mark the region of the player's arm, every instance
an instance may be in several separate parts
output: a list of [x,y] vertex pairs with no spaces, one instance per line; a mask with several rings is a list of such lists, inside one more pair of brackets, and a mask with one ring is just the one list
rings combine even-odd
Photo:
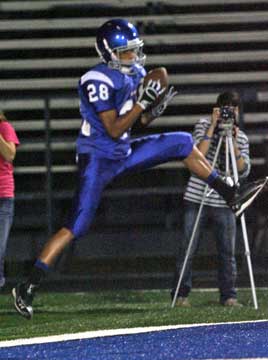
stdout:
[[130,111],[123,115],[118,117],[117,111],[114,109],[106,111],[99,113],[99,116],[106,130],[111,137],[115,139],[120,138],[136,121],[140,116],[143,111],[143,109],[137,104],[135,104],[131,111]]
[[8,141],[5,140],[1,134],[0,135],[0,154],[6,161],[11,162],[14,160],[16,153],[16,147],[15,143]]
[[145,126],[150,124],[152,121],[156,119],[156,117],[154,117],[151,111],[147,111],[149,112],[144,112],[141,117],[141,121],[140,119],[141,124]]
[[113,109],[102,112],[99,113],[99,116],[105,128],[110,136],[115,139],[120,138],[136,121],[141,115],[156,99],[160,95],[162,90],[160,84],[156,81],[151,80],[144,88],[141,93],[137,101],[131,110],[125,113],[124,115],[118,116],[117,111]]

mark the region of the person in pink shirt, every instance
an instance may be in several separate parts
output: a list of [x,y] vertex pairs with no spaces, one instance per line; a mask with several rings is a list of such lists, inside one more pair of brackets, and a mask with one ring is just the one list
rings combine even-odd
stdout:
[[13,161],[16,154],[16,148],[19,144],[19,140],[13,127],[7,120],[4,114],[0,112],[0,289],[4,286],[5,282],[4,269],[4,261],[8,238],[14,215],[14,196],[15,190]]

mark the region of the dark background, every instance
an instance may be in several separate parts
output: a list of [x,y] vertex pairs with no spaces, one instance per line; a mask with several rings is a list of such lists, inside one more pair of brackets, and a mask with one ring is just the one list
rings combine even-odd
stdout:
[[[146,129],[137,124],[133,130],[134,136],[169,131],[191,131],[199,117],[209,115],[219,92],[233,88],[239,92],[244,102],[241,125],[249,136],[252,162],[251,180],[267,174],[268,144],[267,100],[268,32],[268,4],[262,1],[238,3],[234,1],[227,4],[223,1],[208,1],[199,6],[197,1],[137,1],[131,5],[124,1],[86,2],[77,0],[73,5],[64,0],[54,2],[47,0],[22,2],[2,1],[0,7],[0,84],[1,88],[0,105],[15,128],[21,141],[15,162],[16,198],[16,212],[9,242],[6,260],[6,271],[9,284],[26,275],[49,234],[62,225],[68,210],[76,181],[75,152],[75,141],[80,125],[79,107],[76,86],[79,77],[97,61],[94,45],[96,29],[110,17],[127,17],[138,27],[145,44],[144,50],[148,57],[147,69],[165,65],[169,73],[170,81],[180,93],[162,117]],[[56,271],[50,274],[46,287],[91,289],[104,288],[169,288],[182,234],[183,207],[182,195],[190,173],[179,163],[170,163],[147,171],[118,179],[106,189],[90,234],[68,248],[56,265]],[[253,269],[257,286],[266,285],[267,250],[267,193],[246,214]],[[208,228],[194,262],[194,286],[216,286],[217,257],[212,231]],[[243,240],[240,229],[237,240],[238,286],[250,286]]]

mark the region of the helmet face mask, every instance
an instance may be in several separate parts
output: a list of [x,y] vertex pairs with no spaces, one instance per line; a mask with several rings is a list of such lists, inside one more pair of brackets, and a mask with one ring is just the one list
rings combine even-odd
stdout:
[[[135,65],[139,65],[144,66],[146,57],[143,52],[143,43],[141,40],[139,44],[131,45],[127,47],[117,48],[113,51],[113,55],[112,59],[108,64],[111,68],[115,68],[122,72],[127,74],[131,74]],[[133,56],[126,58],[124,58],[124,54],[122,57],[122,53],[123,54],[127,52],[131,52]]]
[[[122,72],[130,75],[135,72],[134,66],[137,65],[144,66],[146,57],[142,50],[143,50],[143,41],[138,36],[138,32],[134,25],[123,19],[114,19],[103,24],[99,29],[97,35],[95,47],[102,61],[108,64],[112,68],[116,69]],[[128,51],[133,53],[133,56],[125,57],[120,54]]]

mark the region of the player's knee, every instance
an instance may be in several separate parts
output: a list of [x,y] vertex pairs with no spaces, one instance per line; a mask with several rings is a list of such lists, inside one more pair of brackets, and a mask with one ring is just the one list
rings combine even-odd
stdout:
[[183,135],[183,155],[184,159],[188,158],[192,153],[194,148],[194,141],[192,135],[193,134],[187,133],[185,132]]
[[75,240],[76,240],[84,236],[88,233],[90,225],[89,223],[85,222],[84,224],[78,223],[74,223],[72,230],[73,234],[74,234]]
[[185,160],[189,159],[187,160],[194,159],[192,160],[199,158],[199,153],[200,153],[197,147],[193,144],[193,145],[186,158],[185,159]]
[[79,215],[75,212],[70,214],[68,219],[66,222],[65,227],[69,229],[72,234],[74,235],[74,239],[76,240],[81,237],[85,235],[86,235],[90,225],[90,222],[86,216],[80,216],[83,214],[79,214]]
[[192,134],[188,133],[187,136],[187,144],[189,148],[192,152],[194,145],[194,140]]

